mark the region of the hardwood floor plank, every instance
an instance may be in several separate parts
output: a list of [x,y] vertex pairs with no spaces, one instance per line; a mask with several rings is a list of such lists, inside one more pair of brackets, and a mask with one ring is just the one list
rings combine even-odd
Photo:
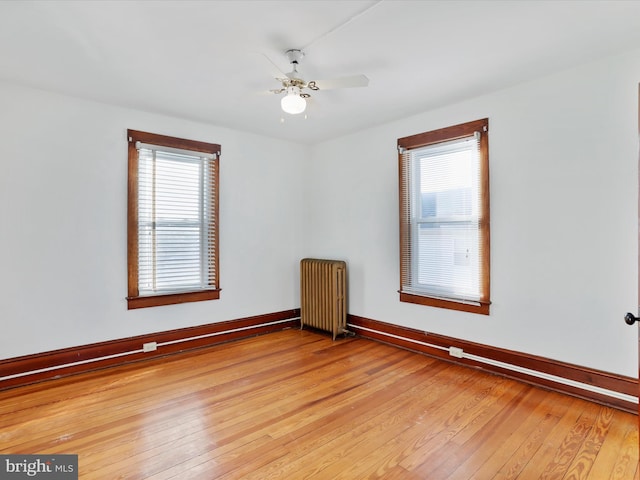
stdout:
[[597,408],[594,404],[593,408],[586,409],[582,413],[563,440],[552,460],[541,475],[540,480],[544,480],[556,478],[563,478],[564,471],[568,473],[568,470],[577,456],[585,440],[590,434],[596,420]]
[[[79,392],[68,398],[54,387],[51,395],[54,400],[44,399],[49,402],[47,410],[51,417],[48,425],[50,429],[58,427],[64,431],[67,421],[66,414],[69,407],[74,408],[82,405],[88,425],[92,425],[94,417],[103,416],[103,400],[118,397],[118,409],[112,409],[110,418],[115,421],[119,418],[125,418],[130,421],[130,411],[136,411],[148,400],[155,403],[157,397],[163,398],[167,391],[176,392],[172,398],[164,400],[162,404],[153,407],[164,412],[168,403],[180,401],[180,397],[174,396],[181,391],[181,385],[189,385],[189,389],[213,387],[210,382],[203,385],[199,383],[201,379],[216,379],[217,383],[226,387],[231,379],[223,375],[227,368],[220,357],[221,352],[217,352],[213,359],[213,365],[217,365],[219,359],[222,365],[214,368],[209,365],[204,367],[184,369],[183,364],[178,362],[165,365],[167,360],[151,361],[146,369],[136,371],[124,381],[109,382],[110,369],[98,373],[98,383],[92,382],[85,391]],[[29,436],[30,442],[25,448],[39,448],[34,442],[39,438],[40,431],[36,422],[25,420],[17,414],[11,416],[11,422],[20,422],[22,434]],[[241,363],[227,373],[243,381],[249,370],[256,368],[245,361],[246,368]],[[27,418],[33,420],[32,411],[26,410]],[[131,386],[140,386],[136,389],[130,389]],[[160,377],[166,381],[159,383]],[[257,356],[260,349],[255,349]],[[294,350],[292,354],[299,355]],[[3,427],[10,428],[9,424]],[[118,392],[125,390],[124,394]]]
[[555,457],[562,451],[561,447],[563,442],[583,413],[583,408],[591,408],[591,404],[585,405],[579,400],[575,399],[571,399],[569,407],[546,435],[540,448],[536,450],[521,471],[519,477],[524,479],[528,478],[537,479],[541,478],[546,470],[550,469],[552,464],[558,464],[558,459]]
[[[444,419],[445,429],[434,435],[429,433],[428,440],[424,442],[400,463],[404,468],[410,471],[422,470],[423,472],[430,471],[438,467],[440,463],[446,461],[449,455],[449,442],[455,437],[468,428],[476,431],[478,419],[484,417],[484,412],[492,407],[502,395],[514,395],[509,390],[511,382],[503,378],[488,376],[476,388],[467,390],[462,397],[463,403],[456,405],[456,409],[441,413]],[[522,388],[522,384],[515,387]]]
[[595,423],[591,426],[588,434],[583,438],[581,447],[578,452],[572,463],[569,467],[563,478],[579,480],[585,480],[589,475],[590,471],[610,429],[614,414],[612,408],[600,408]]
[[[621,447],[618,452],[619,454],[611,473],[609,480],[622,480],[631,477],[635,473],[635,477],[639,476],[638,455],[638,446],[639,438],[637,425],[630,425],[627,421],[628,428]],[[594,476],[594,480],[598,478]]]
[[[277,404],[279,410],[288,410],[290,404],[296,401],[295,395],[288,395],[286,399],[272,397],[278,393],[279,389],[273,388],[272,382],[266,382],[258,374],[246,378],[246,384],[241,391],[236,393],[242,396],[244,402],[249,402],[256,407],[245,411],[239,411],[236,396],[222,398],[214,396],[207,401],[207,406],[215,410],[209,415],[195,419],[198,424],[213,423],[217,426],[217,438],[215,445],[220,453],[224,452],[223,447],[239,438],[245,441],[261,434],[256,426],[257,422],[264,422],[268,424],[274,421],[272,407]],[[298,384],[288,384],[296,390],[315,399],[328,394],[323,391],[331,389],[333,385],[329,378],[324,377],[333,373],[328,369],[318,369],[314,378],[316,389],[310,390],[300,389]],[[145,451],[134,455],[137,460],[143,460],[156,454],[156,450],[161,450],[165,447],[163,443],[149,445]],[[187,435],[177,438],[173,434],[172,445],[174,449],[184,443],[188,446],[193,443]],[[213,447],[199,440],[200,450]],[[181,413],[162,412],[167,415],[173,418]],[[162,468],[162,463],[156,463],[156,468]],[[246,434],[247,429],[256,433]],[[329,365],[333,368],[340,363]],[[284,388],[286,383],[279,385]],[[195,435],[191,431],[191,438]],[[263,392],[259,396],[257,392]],[[265,401],[264,395],[268,395]]]
[[360,338],[333,340],[314,332],[291,329],[176,355],[0,392],[0,453],[77,453],[82,480],[274,479],[355,480],[362,478],[452,480],[531,480],[543,478],[564,478],[594,480],[638,478],[638,433],[636,416],[404,350]]
[[590,477],[595,478],[608,479],[612,477],[615,478],[614,474],[615,468],[620,452],[624,447],[624,440],[629,431],[631,426],[618,419],[618,413],[614,409],[612,420],[599,452],[596,457],[592,467],[589,473]]
[[[344,446],[349,452],[347,461],[342,463],[336,462],[308,478],[361,478],[373,475],[384,476],[387,471],[393,471],[399,465],[386,465],[380,461],[386,449],[399,447],[396,438],[401,438],[414,426],[414,419],[424,415],[426,410],[441,401],[442,395],[434,389],[434,385],[427,385],[424,392],[414,389],[396,398],[392,406],[381,406],[377,408],[378,416],[373,418],[367,423],[359,424],[362,433],[357,432],[352,438],[335,438],[328,447],[336,449]],[[413,398],[417,395],[424,400],[418,406]]]
[[[525,392],[526,396],[522,398],[522,405],[512,405],[513,409],[511,412],[506,411],[500,414],[505,417],[503,422],[492,422],[486,426],[484,440],[480,435],[478,439],[483,443],[474,445],[475,452],[468,451],[471,445],[464,445],[464,449],[468,452],[459,464],[458,468],[448,476],[449,480],[487,479],[494,475],[496,471],[500,470],[522,444],[529,437],[540,424],[539,408],[547,397],[546,393],[538,389],[533,388]],[[491,443],[497,446],[489,458],[481,446],[487,443]]]
[[[434,374],[443,367],[436,362],[427,365],[411,375],[399,378],[381,388],[367,384],[366,389],[378,388],[376,397],[378,401],[373,406],[368,397],[354,402],[345,396],[345,400],[351,404],[351,408],[342,410],[331,415],[320,418],[308,428],[292,431],[295,442],[289,441],[291,459],[281,462],[275,462],[266,469],[250,472],[243,470],[247,466],[242,465],[240,470],[236,470],[227,478],[285,478],[289,475],[312,475],[323,469],[329,459],[342,455],[347,451],[350,444],[357,444],[364,433],[373,428],[378,431],[381,421],[397,423],[396,413],[404,397],[411,394],[404,393],[412,389],[417,390],[427,389],[434,381]],[[302,443],[298,440],[309,435],[314,437]],[[376,436],[370,436],[365,438],[375,437],[371,440],[377,440]],[[316,460],[310,461],[309,454]],[[318,466],[318,458],[323,460]],[[313,471],[308,471],[310,465]],[[384,419],[379,417],[384,414]]]
[[[386,478],[388,472],[401,471],[408,472],[408,476],[414,476],[400,465],[400,462],[417,447],[407,448],[407,446],[417,446],[424,439],[425,431],[434,434],[442,431],[447,427],[442,419],[447,418],[443,413],[457,404],[455,400],[462,398],[456,393],[471,386],[480,380],[483,376],[471,370],[462,375],[458,371],[453,377],[448,370],[439,374],[438,383],[446,384],[447,390],[439,394],[437,400],[428,404],[420,402],[421,410],[414,413],[410,419],[411,424],[405,429],[374,449],[367,444],[365,448],[353,450],[349,456],[349,465],[342,467],[342,478],[364,478],[373,477]],[[443,402],[442,398],[451,398],[451,402]]]
[[[472,458],[479,448],[484,445],[493,428],[497,428],[512,415],[513,411],[529,391],[530,387],[524,385],[512,386],[507,389],[478,416],[469,424],[472,428],[466,429],[444,444],[432,454],[428,456],[425,462],[413,470],[427,475],[434,480],[450,478],[454,472],[460,469],[463,477],[469,478],[476,469],[466,464],[466,460]],[[436,466],[432,458],[436,457],[440,460]],[[477,419],[481,419],[482,424],[478,425]]]
[[[426,431],[433,435],[444,430],[447,426],[444,419],[449,418],[441,414],[460,405],[461,396],[456,393],[470,387],[482,380],[486,380],[485,376],[471,370],[464,372],[458,371],[452,372],[448,369],[438,374],[438,384],[446,385],[446,389],[437,395],[437,399],[427,404],[420,402],[421,409],[413,414],[408,427],[391,438],[382,445],[374,449],[367,444],[365,448],[354,449],[349,457],[349,465],[343,469],[342,478],[361,478],[371,476],[385,478],[388,471],[399,471],[400,463],[405,457],[421,445]],[[450,401],[444,402],[443,398],[450,398]]]
[[[501,462],[491,458],[495,463],[495,467],[491,468],[491,464],[488,460],[486,468],[476,472],[475,478],[479,480],[489,479],[496,480],[513,480],[519,478],[521,473],[536,452],[541,448],[550,432],[572,404],[558,394],[537,390],[537,392],[543,395],[544,399],[538,407],[532,407],[532,413],[530,417],[533,424],[533,430],[519,428],[514,435],[507,437],[499,447],[500,457],[504,456],[508,457],[504,464],[497,465]],[[512,454],[505,449],[505,444],[516,447]]]
[[[252,414],[258,419],[249,418],[246,425],[242,423],[238,424],[237,417],[229,416],[230,420],[228,422],[224,420],[224,405],[216,403],[217,411],[222,413],[216,422],[218,433],[218,438],[222,437],[218,442],[218,450],[222,453],[222,447],[229,441],[230,435],[235,435],[240,437],[251,438],[244,434],[244,428],[258,432],[250,435],[254,435],[259,433],[259,427],[257,422],[262,422],[271,429],[272,424],[277,423],[277,418],[267,415],[266,417],[259,411],[253,411]],[[280,402],[278,408],[283,412],[278,415],[288,417],[291,413],[291,409],[297,408],[306,411],[305,405],[310,402],[317,402],[322,395],[317,391],[318,388],[327,389],[330,385],[324,378],[319,378],[314,374],[313,380],[317,390],[301,389],[309,398],[302,402],[289,402],[297,404],[290,407],[284,402]],[[409,356],[408,352],[397,351],[393,351],[394,354],[398,353],[405,356]],[[363,365],[367,368],[375,363],[370,362]],[[231,431],[227,433],[226,428],[230,423]],[[244,400],[249,400],[251,397],[244,396]],[[325,413],[328,413],[329,409],[325,409]],[[239,433],[233,433],[239,429]],[[218,470],[218,474],[223,473]],[[285,384],[280,386],[284,388]]]

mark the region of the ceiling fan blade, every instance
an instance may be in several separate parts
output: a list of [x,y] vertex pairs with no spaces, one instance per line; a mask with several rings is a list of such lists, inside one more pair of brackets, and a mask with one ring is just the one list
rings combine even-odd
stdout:
[[340,77],[335,79],[312,81],[308,83],[308,88],[313,89],[325,90],[334,89],[345,88],[364,87],[368,86],[369,80],[365,75],[356,75],[352,76]]
[[268,55],[262,52],[253,52],[256,54],[262,57],[268,62],[271,72],[271,74],[274,78],[286,76],[288,75],[284,72],[282,70]]

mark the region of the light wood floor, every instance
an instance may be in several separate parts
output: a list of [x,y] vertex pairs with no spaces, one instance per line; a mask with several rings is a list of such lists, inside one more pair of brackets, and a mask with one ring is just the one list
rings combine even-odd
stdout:
[[638,429],[636,416],[363,339],[337,340],[308,331],[288,330],[193,352],[0,392],[0,453],[78,453],[81,479],[330,479],[502,479],[547,479],[638,480]]

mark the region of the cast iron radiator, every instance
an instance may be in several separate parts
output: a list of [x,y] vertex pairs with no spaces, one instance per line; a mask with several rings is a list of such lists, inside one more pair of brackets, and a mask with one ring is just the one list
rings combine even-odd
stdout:
[[332,333],[334,341],[337,335],[344,333],[350,333],[346,329],[346,292],[347,288],[346,277],[346,261],[305,258],[300,261],[301,320],[301,329],[306,325]]

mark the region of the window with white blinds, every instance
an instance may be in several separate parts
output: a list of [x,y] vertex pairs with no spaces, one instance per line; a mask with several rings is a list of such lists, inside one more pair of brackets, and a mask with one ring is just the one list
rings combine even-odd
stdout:
[[129,267],[130,279],[129,308],[218,298],[218,282],[217,239],[218,167],[219,145],[196,142],[129,130],[130,166],[130,187],[136,190],[130,193],[130,212],[135,218],[130,218],[130,258]]
[[489,240],[488,141],[488,119],[399,139],[401,219],[401,276],[400,299],[404,301],[488,314],[489,302]]

